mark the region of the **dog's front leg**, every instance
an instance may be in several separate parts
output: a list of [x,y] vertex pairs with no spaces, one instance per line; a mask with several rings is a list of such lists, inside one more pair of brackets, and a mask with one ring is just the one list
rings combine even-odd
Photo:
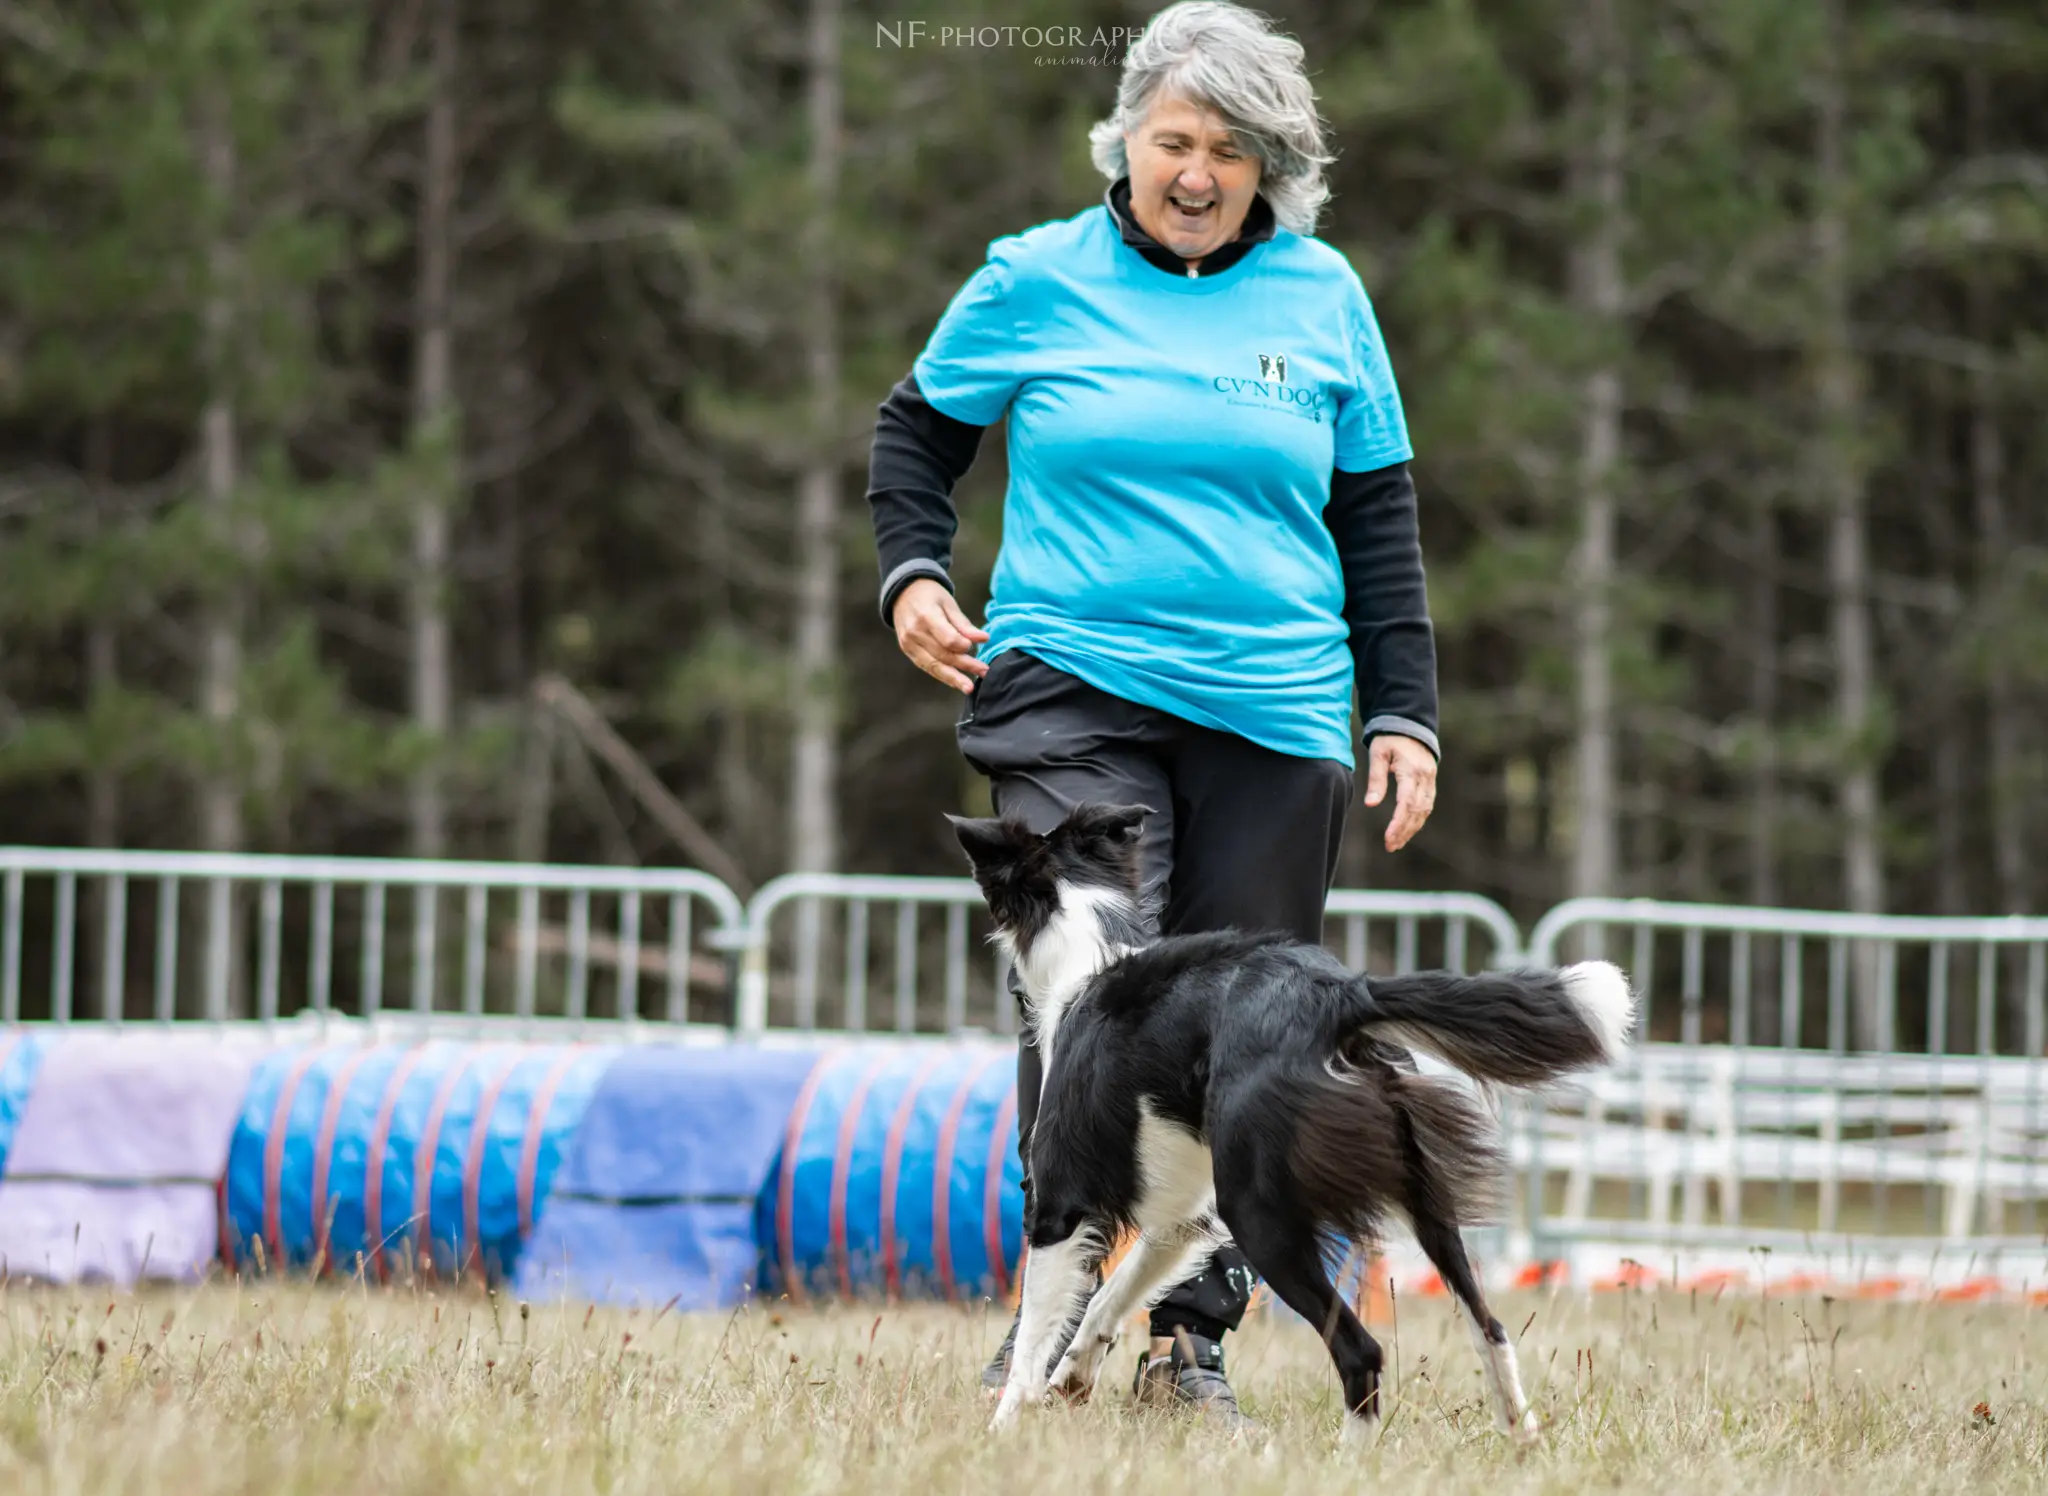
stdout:
[[1019,1331],[1004,1391],[990,1424],[991,1430],[1001,1430],[1014,1425],[1023,1406],[1043,1401],[1047,1387],[1047,1368],[1060,1334],[1089,1285],[1099,1245],[1093,1232],[1083,1227],[1061,1240],[1040,1244],[1033,1242],[1024,1270]]
[[1070,1347],[1051,1376],[1051,1388],[1057,1394],[1078,1400],[1090,1393],[1106,1355],[1118,1338],[1123,1320],[1133,1311],[1150,1303],[1161,1289],[1187,1276],[1198,1257],[1214,1247],[1214,1236],[1192,1221],[1161,1230],[1144,1230],[1100,1291],[1092,1299]]

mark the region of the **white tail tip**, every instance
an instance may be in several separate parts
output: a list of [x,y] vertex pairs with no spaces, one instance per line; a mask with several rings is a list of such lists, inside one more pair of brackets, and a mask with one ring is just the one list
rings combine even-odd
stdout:
[[1614,964],[1604,961],[1586,961],[1565,968],[1561,974],[1568,995],[1585,1015],[1600,1035],[1603,1048],[1610,1063],[1617,1061],[1625,1051],[1632,1035],[1636,1017],[1635,1000],[1626,975]]

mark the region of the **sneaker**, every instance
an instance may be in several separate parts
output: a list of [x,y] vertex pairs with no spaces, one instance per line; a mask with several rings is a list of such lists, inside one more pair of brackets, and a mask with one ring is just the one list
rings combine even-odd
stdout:
[[1141,1357],[1132,1393],[1136,1403],[1182,1409],[1196,1413],[1232,1431],[1250,1431],[1259,1425],[1240,1410],[1235,1393],[1225,1376],[1223,1350],[1218,1341],[1181,1331],[1169,1342],[1155,1340],[1149,1353]]

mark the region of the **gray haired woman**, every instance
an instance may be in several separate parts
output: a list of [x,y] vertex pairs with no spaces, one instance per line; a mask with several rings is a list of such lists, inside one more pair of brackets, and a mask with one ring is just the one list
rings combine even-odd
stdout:
[[[1300,47],[1252,11],[1221,0],[1190,0],[1157,13],[1127,56],[1113,114],[1091,130],[1094,161],[1112,183],[1101,205],[994,242],[878,415],[869,486],[882,574],[881,611],[909,660],[967,696],[956,732],[964,757],[989,780],[995,810],[1044,832],[1081,801],[1149,805],[1142,863],[1165,930],[1280,929],[1316,941],[1354,781],[1353,695],[1362,717],[1369,807],[1397,788],[1385,846],[1400,849],[1432,812],[1437,763],[1435,662],[1402,406],[1369,298],[1345,257],[1313,236],[1329,157]],[[1239,1323],[1254,1283],[1244,1259],[1228,1247],[1156,1305],[1139,1393],[1243,1421],[1223,1371],[1222,1336]],[[985,627],[973,623],[950,590],[954,490],[987,427],[1006,417],[1010,475]],[[1019,1050],[1020,1146],[1026,1165],[1042,1069],[1029,1039]],[[1007,1340],[983,1381],[1000,1388],[1014,1340]]]

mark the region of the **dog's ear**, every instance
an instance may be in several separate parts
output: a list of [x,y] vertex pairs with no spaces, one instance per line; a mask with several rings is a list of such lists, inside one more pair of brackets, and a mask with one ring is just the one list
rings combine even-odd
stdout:
[[973,876],[982,893],[999,933],[1022,950],[1059,907],[1056,883],[1047,866],[1047,841],[1017,821],[987,818],[975,819],[947,816],[972,866]]
[[1120,847],[1138,841],[1144,820],[1153,813],[1149,805],[1108,805],[1091,803],[1077,806],[1060,829],[1076,839],[1097,839],[1113,847]]
[[1014,862],[1020,851],[1015,827],[998,818],[967,818],[948,814],[947,818],[977,875],[981,876]]
[[1115,807],[1108,811],[1102,824],[1102,831],[1106,838],[1113,842],[1135,841],[1139,839],[1145,820],[1154,813],[1149,806],[1137,804]]

